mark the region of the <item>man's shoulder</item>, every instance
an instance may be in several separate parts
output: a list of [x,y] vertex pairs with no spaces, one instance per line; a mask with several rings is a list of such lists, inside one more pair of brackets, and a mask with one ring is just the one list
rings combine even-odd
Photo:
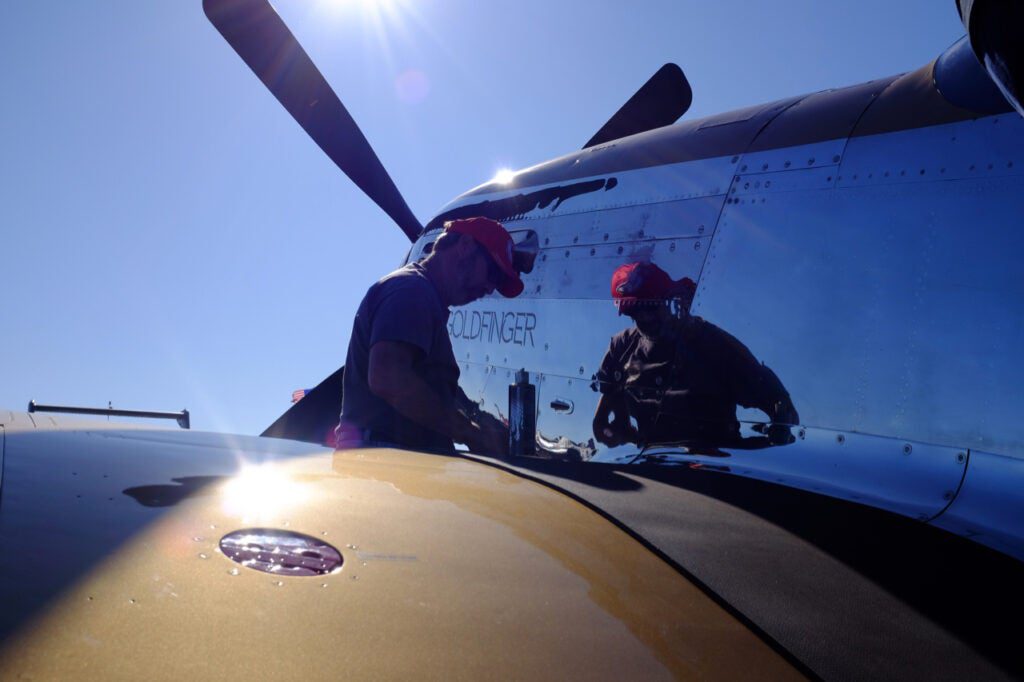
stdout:
[[430,286],[422,267],[415,263],[410,263],[399,268],[383,277],[375,283],[374,287],[413,287]]
[[426,276],[421,267],[414,263],[402,267],[390,273],[371,286],[368,293],[378,298],[400,292],[404,295],[434,299],[438,298],[433,285]]
[[619,355],[635,347],[641,335],[639,331],[636,327],[629,327],[613,335],[610,340],[609,349],[612,354]]

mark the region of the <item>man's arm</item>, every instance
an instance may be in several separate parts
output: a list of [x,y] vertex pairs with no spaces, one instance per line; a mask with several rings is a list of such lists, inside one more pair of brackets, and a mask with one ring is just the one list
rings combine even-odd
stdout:
[[379,341],[370,348],[368,368],[368,382],[370,390],[407,418],[418,424],[447,436],[457,442],[466,444],[471,450],[485,454],[500,455],[507,453],[507,440],[500,442],[500,435],[492,430],[485,430],[440,398],[436,391],[420,378],[414,367],[422,351],[408,343],[396,341]]
[[721,346],[727,350],[728,367],[733,377],[732,383],[739,404],[745,407],[754,407],[764,412],[772,422],[792,425],[799,424],[799,416],[788,392],[776,374],[767,366],[757,360],[749,349],[735,337],[716,327],[721,337]]
[[[592,424],[593,433],[597,440],[609,447],[613,447],[631,442],[636,443],[639,439],[639,435],[636,430],[631,424],[628,417],[628,407],[624,394],[620,391],[615,393],[605,393],[601,394]],[[609,417],[614,413],[614,418],[609,422]]]

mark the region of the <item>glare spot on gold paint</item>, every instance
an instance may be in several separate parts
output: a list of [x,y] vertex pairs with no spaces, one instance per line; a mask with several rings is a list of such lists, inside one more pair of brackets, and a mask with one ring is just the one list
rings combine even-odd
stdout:
[[267,522],[275,518],[279,518],[282,512],[304,502],[308,497],[308,488],[293,481],[273,466],[244,466],[239,473],[222,488],[222,508],[224,513],[247,522]]

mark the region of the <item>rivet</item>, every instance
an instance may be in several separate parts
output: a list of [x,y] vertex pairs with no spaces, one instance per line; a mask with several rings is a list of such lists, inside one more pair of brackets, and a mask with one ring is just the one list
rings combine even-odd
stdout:
[[900,176],[905,176],[906,172],[905,170],[901,170],[900,172]]
[[765,163],[762,166],[762,170],[767,170],[769,166],[769,164]]
[[750,187],[750,183],[748,182],[747,181],[744,185],[744,189],[749,189]]
[[676,248],[676,246],[674,242],[671,242],[669,248],[670,252],[674,252]]
[[1007,163],[1007,168],[1013,168],[1014,163],[1011,161]]
[[800,428],[798,432],[798,435],[800,439],[804,439],[806,436],[806,431],[804,428]]
[[826,181],[829,182],[833,181],[832,180],[832,176],[828,176]]
[[791,166],[791,162],[790,161],[786,161],[784,164],[785,169],[786,168],[788,168]]
[[574,244],[579,242],[579,237],[578,236],[574,236],[573,241]]
[[943,495],[943,499],[946,500],[950,500],[952,499],[954,495],[952,491],[946,491]]
[[993,168],[993,163],[992,165],[991,163],[987,165],[987,169],[990,170],[994,169]]
[[567,259],[570,255],[570,251],[568,250],[566,250],[564,254],[564,255]]
[[547,255],[548,254],[542,254],[541,256],[541,260],[544,261],[546,261]]
[[904,444],[902,449],[903,453],[903,454],[907,455],[911,454],[912,450],[912,445],[908,443]]
[[581,376],[584,372],[584,368],[585,367],[581,366],[579,368],[579,373]]
[[550,243],[550,238],[545,237],[544,244],[547,245]]
[[731,160],[732,163],[736,163],[737,162],[739,157],[737,156],[733,156]]
[[748,167],[747,165],[744,165],[740,168],[741,172],[745,172],[746,171]]
[[622,246],[619,246],[617,250],[618,255],[619,254],[622,254],[624,249],[623,248]]
[[919,173],[920,175],[924,175],[926,173],[925,169],[920,169]]
[[956,458],[958,463],[963,463],[966,459],[966,454],[962,452],[958,453]]
[[590,251],[590,255],[593,256],[596,254],[596,250],[595,248],[591,248]]
[[814,158],[810,158],[807,163],[809,164],[807,165],[814,165],[815,161],[815,159]]
[[604,241],[608,241],[609,237],[609,234],[605,233],[603,237]]
[[549,350],[549,345],[550,344],[546,343],[544,345],[544,350]]
[[837,163],[839,162],[841,158],[839,155],[835,155],[832,160]]
[[696,241],[694,247],[695,250],[699,250],[701,248],[701,244],[700,241]]
[[538,293],[540,292],[542,287],[541,286],[539,283],[536,287],[536,292]]
[[770,180],[766,180],[765,183],[765,188],[766,188],[770,187],[771,183],[771,181]]
[[[698,233],[701,234],[704,232],[705,228],[705,227],[703,224],[698,227]],[[767,187],[767,183],[766,181],[766,185]]]
[[842,434],[837,434],[836,439],[837,443],[841,445],[845,442],[845,436]]
[[645,236],[645,231],[641,229],[642,230],[639,230],[638,235],[641,239],[642,238]]

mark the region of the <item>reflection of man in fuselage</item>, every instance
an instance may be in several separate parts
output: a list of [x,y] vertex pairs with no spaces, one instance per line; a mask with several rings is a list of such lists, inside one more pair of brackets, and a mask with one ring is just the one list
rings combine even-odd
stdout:
[[593,425],[595,437],[609,447],[631,442],[640,445],[656,443],[696,443],[726,445],[740,440],[736,406],[757,408],[765,412],[774,424],[797,424],[799,417],[785,388],[770,369],[759,362],[739,340],[712,324],[688,313],[696,284],[687,277],[677,282],[655,264],[639,262],[625,265],[616,270],[612,279],[612,295],[620,314],[629,316],[636,325],[613,336],[597,376],[601,394]]

